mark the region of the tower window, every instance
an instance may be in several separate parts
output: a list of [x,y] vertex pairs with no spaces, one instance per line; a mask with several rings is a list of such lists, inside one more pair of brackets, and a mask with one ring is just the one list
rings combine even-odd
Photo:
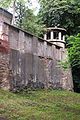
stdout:
[[54,39],[59,39],[59,32],[54,32]]
[[47,39],[50,39],[50,32],[48,32],[47,35]]
[[63,34],[61,34],[61,40],[63,40]]

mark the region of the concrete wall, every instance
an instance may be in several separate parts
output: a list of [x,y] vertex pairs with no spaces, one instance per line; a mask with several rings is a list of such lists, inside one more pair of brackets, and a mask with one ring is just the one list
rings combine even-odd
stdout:
[[[73,86],[72,78],[70,72],[65,73],[58,65],[58,60],[61,60],[62,53],[61,48],[59,52],[58,51],[56,48],[56,46],[51,43],[47,42],[47,41],[37,37],[29,33],[19,29],[15,27],[5,23],[3,25],[3,33],[4,33],[8,34],[8,38],[10,50],[8,53],[4,55],[5,60],[6,62],[6,55],[8,59],[8,65],[7,70],[8,68],[8,73],[6,72],[7,75],[6,80],[8,85],[11,90],[21,89],[26,87],[37,88],[49,88],[47,87],[56,88],[61,88],[68,89],[72,90]],[[1,81],[4,79],[2,78],[0,79],[2,79]],[[2,83],[1,82],[0,85],[1,86]],[[6,69],[6,64],[5,67]],[[70,82],[65,82],[68,81]],[[1,72],[0,74],[1,76]],[[4,84],[4,81],[3,83]]]

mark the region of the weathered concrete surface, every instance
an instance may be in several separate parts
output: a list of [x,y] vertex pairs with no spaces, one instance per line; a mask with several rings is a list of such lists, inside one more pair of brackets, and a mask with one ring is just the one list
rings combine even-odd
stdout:
[[72,77],[71,69],[70,68],[65,71],[63,69],[62,74],[63,72],[62,81],[61,80],[62,83],[62,88],[68,90],[72,91],[73,86]]
[[10,63],[10,69],[12,70],[13,76],[12,81],[12,85],[13,85],[11,89],[21,89],[26,87],[37,88],[55,88],[59,89],[57,88],[63,89],[61,88],[68,90],[72,90],[73,87],[71,73],[70,73],[71,71],[69,70],[65,71],[60,68],[57,63],[56,60],[55,60],[48,58],[44,58],[40,56],[38,56],[28,53],[20,53],[20,52],[15,50],[11,50]]
[[29,33],[19,29],[15,27],[3,22],[4,23],[0,26],[1,34],[5,34],[7,35],[7,39],[6,40],[8,41],[10,49],[7,54],[1,52],[0,59],[0,87],[11,89],[11,90],[22,89],[26,87],[37,88],[49,88],[47,87],[56,88],[62,88],[70,90],[73,90],[72,79],[70,71],[65,72],[58,66],[58,62],[59,60],[63,60],[63,53],[64,55],[62,48],[58,49],[56,45],[54,45],[51,43],[37,37]]

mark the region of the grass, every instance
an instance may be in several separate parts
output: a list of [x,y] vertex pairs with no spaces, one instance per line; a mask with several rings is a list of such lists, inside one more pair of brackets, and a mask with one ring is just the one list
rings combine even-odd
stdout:
[[8,120],[80,120],[80,94],[79,94],[72,92],[63,91],[55,90],[41,90],[31,91],[20,93],[15,94],[10,92],[6,91],[0,89],[0,117],[6,118]]

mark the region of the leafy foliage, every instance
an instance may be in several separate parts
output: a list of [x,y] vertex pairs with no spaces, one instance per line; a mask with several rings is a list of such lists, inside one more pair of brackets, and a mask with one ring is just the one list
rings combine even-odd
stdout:
[[57,26],[66,28],[68,32],[69,35],[78,33],[79,31],[80,33],[80,1],[78,0],[49,0],[51,1],[45,0],[39,0],[41,5],[40,13],[39,14],[41,18],[44,22],[44,25],[45,23],[47,27],[53,26]]
[[68,46],[69,46],[68,51],[71,64],[72,68],[76,68],[75,67],[80,69],[80,34],[76,35],[78,36],[70,36],[68,39],[68,43],[69,41]]
[[40,36],[42,34],[43,28],[42,21],[39,21],[39,19],[37,15],[36,17],[33,13],[34,11],[25,6],[26,5],[20,2],[18,2],[16,8],[17,15],[16,22],[17,26],[24,29],[25,30],[26,30],[38,36]]
[[8,9],[10,5],[13,1],[14,0],[0,0],[0,7],[5,7],[3,8]]
[[61,61],[58,63],[61,68],[65,70],[63,71],[67,71],[70,67],[70,64],[67,58],[65,59],[67,60]]
[[[27,31],[32,33],[38,36],[42,35],[43,31],[42,33],[43,29],[44,25],[43,27],[41,20],[40,22],[37,15],[36,17],[33,13],[33,10],[29,9],[25,9],[24,12],[21,12],[25,14],[21,17],[23,18],[18,19],[20,18],[17,18],[17,22],[16,22],[18,26],[24,29],[24,30],[28,30]],[[20,14],[17,16],[22,16]]]
[[74,90],[78,92],[80,91],[80,33],[76,36],[70,36],[68,39],[68,49],[70,64],[71,62],[73,76],[74,88],[78,90]]

